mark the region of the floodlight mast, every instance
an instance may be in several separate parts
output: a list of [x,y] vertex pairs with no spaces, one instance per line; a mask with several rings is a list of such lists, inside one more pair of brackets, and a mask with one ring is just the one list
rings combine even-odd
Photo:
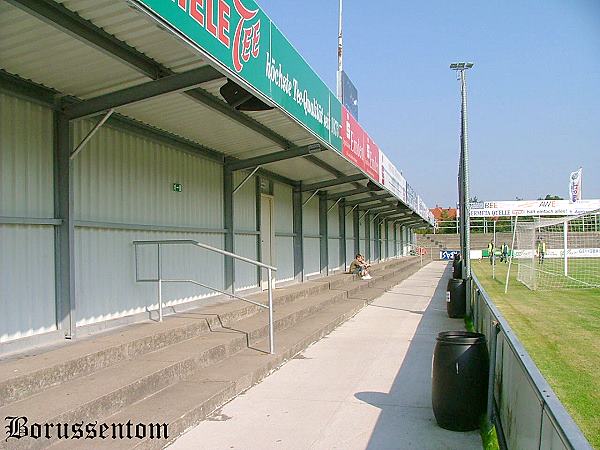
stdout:
[[341,103],[343,102],[342,95],[342,82],[343,60],[343,39],[342,16],[343,0],[339,0],[339,11],[338,34],[338,59],[337,82],[337,96]]
[[[460,211],[463,216],[464,234],[464,245],[462,250],[463,256],[462,260],[464,265],[463,277],[467,282],[467,298],[469,298],[470,292],[471,267],[470,258],[470,219],[469,214],[470,210],[469,199],[469,163],[468,140],[467,105],[467,93],[466,76],[465,71],[473,67],[473,62],[460,62],[450,64],[450,68],[458,72],[461,85],[461,153],[460,160],[461,188],[459,198],[459,205]],[[469,308],[469,302],[467,302],[467,308]]]

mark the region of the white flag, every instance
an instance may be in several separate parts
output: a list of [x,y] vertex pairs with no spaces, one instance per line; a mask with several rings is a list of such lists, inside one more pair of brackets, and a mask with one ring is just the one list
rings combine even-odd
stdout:
[[570,200],[572,202],[576,202],[581,200],[582,196],[581,192],[582,188],[582,168],[580,168],[576,171],[571,173],[569,186]]

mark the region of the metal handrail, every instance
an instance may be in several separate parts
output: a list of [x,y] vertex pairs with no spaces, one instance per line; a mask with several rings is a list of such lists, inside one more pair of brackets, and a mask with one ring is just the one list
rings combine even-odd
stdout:
[[[493,401],[495,392],[494,388],[496,351],[496,336],[501,332],[509,345],[533,388],[538,399],[542,406],[542,414],[547,413],[556,431],[567,448],[574,450],[591,450],[591,446],[577,425],[569,414],[539,370],[531,357],[517,337],[505,318],[494,304],[475,274],[471,274],[475,289],[472,289],[474,315],[474,322],[477,327],[481,313],[478,297],[482,299],[490,314],[492,321],[490,329],[491,337],[491,351],[490,360],[495,362],[490,364],[490,378],[488,398]],[[488,400],[488,415],[494,411],[489,409],[493,405]],[[494,419],[499,421],[502,429],[503,427],[499,416]]]
[[[174,239],[170,240],[137,240],[133,241],[135,257],[135,276],[136,282],[157,282],[159,323],[163,321],[163,316],[162,283],[188,283],[200,286],[242,301],[244,301],[269,311],[269,350],[272,355],[274,351],[273,300],[274,279],[273,281],[273,271],[277,271],[276,267],[257,261],[189,239]],[[268,277],[268,304],[266,305],[237,295],[233,292],[227,292],[218,288],[213,287],[191,279],[167,279],[162,277],[162,245],[185,245],[187,244],[224,255],[256,266],[262,269],[266,269]],[[138,246],[143,245],[157,245],[157,278],[140,278],[138,264]]]

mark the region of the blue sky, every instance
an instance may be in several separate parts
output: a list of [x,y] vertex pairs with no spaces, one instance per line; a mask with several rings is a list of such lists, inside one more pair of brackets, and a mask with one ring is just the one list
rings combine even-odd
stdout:
[[[459,144],[460,85],[448,65],[455,61],[473,61],[476,65],[468,74],[469,106],[469,136],[471,159],[471,193],[481,200],[512,200],[517,196],[527,199],[537,198],[549,193],[567,197],[569,172],[583,166],[583,198],[600,198],[600,0],[411,1],[373,0],[366,1],[344,0],[344,67],[359,90],[360,122],[430,206],[455,204],[457,198],[456,184]],[[258,0],[261,6],[335,93],[338,0]]]

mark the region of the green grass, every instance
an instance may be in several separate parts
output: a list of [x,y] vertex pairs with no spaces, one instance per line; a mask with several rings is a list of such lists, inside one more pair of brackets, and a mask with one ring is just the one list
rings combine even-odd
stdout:
[[496,267],[496,280],[492,279],[492,268],[487,260],[473,261],[472,266],[478,278],[499,309],[508,321],[546,379],[594,448],[600,449],[600,289],[566,289],[550,291],[532,291],[516,280],[516,264],[511,270],[511,277],[508,293],[504,295],[504,283],[506,275],[507,265],[499,263]]
[[[556,258],[547,258],[542,265],[537,262],[533,262],[535,270],[538,270],[537,276],[538,280],[538,290],[555,289],[558,287],[574,287],[578,288],[600,286],[600,258],[569,258],[568,263],[568,273],[569,277],[564,276],[564,264],[562,259]],[[531,260],[522,261],[529,266],[531,266]]]

